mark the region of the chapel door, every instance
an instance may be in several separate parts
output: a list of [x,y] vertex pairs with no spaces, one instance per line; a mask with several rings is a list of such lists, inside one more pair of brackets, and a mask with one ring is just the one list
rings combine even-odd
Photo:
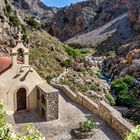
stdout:
[[26,104],[26,89],[22,88],[20,88],[17,92],[17,111],[19,111],[26,110],[27,105]]

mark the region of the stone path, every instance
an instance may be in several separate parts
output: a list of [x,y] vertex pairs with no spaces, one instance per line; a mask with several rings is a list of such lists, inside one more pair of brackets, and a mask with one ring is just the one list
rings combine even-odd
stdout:
[[47,122],[43,122],[43,118],[40,118],[39,115],[35,112],[30,112],[18,114],[11,119],[12,123],[14,124],[14,128],[18,131],[20,131],[21,127],[25,126],[25,123],[29,121],[29,122],[33,122],[34,126],[46,137],[46,140],[76,140],[70,136],[70,129],[77,128],[79,124],[79,122],[83,121],[87,118],[91,118],[95,120],[100,123],[100,127],[92,138],[87,140],[121,140],[121,139],[116,132],[112,129],[102,120],[97,117],[98,116],[93,115],[83,107],[80,105],[71,101],[68,97],[63,94],[65,93],[60,93],[59,100],[59,110],[60,108],[59,114],[60,112],[59,118],[58,120]]

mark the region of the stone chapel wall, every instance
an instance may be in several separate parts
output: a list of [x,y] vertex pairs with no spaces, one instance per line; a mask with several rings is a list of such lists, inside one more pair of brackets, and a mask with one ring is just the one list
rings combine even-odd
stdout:
[[[40,113],[40,114],[45,116],[46,121],[50,121],[58,119],[59,115],[59,99],[58,92],[46,92],[40,88],[38,86],[37,88],[37,108]],[[41,113],[43,113],[42,110],[44,111],[44,114]]]

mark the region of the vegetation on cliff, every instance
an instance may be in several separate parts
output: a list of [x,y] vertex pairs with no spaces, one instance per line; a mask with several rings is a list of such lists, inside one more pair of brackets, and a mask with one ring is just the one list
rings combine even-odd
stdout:
[[136,126],[134,130],[131,130],[133,131],[129,134],[128,135],[125,139],[126,140],[138,140],[140,136],[140,125]]
[[66,60],[68,59],[68,55],[65,51],[65,45],[63,44],[57,39],[51,36],[46,32],[36,31],[32,31],[34,32],[30,32],[30,61],[31,65],[33,65],[39,74],[44,78],[45,78],[50,81],[52,78],[57,77],[62,73],[64,69],[61,65],[61,62]]
[[131,107],[135,104],[134,100],[134,96],[129,93],[129,89],[132,87],[134,79],[130,76],[124,76],[126,77],[122,77],[113,81],[111,87],[112,85],[112,87],[115,91],[116,96],[117,94],[117,104],[123,106]]

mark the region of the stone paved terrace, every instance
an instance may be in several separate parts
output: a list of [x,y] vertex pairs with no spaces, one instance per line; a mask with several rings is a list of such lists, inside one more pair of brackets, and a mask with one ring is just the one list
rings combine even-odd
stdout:
[[100,123],[100,127],[92,138],[86,140],[121,140],[121,139],[118,135],[107,123],[100,119],[96,116],[90,113],[90,112],[80,105],[71,101],[68,97],[63,94],[65,93],[60,93],[59,100],[59,106],[60,112],[59,119],[54,121],[48,122],[44,122],[42,118],[35,112],[29,112],[17,114],[16,116],[10,117],[9,121],[14,124],[14,128],[18,131],[20,131],[21,127],[25,126],[26,124],[26,122],[32,122],[37,129],[46,137],[46,140],[76,140],[70,136],[70,129],[77,128],[79,124],[79,122],[83,121],[87,118],[91,118],[95,120]]

